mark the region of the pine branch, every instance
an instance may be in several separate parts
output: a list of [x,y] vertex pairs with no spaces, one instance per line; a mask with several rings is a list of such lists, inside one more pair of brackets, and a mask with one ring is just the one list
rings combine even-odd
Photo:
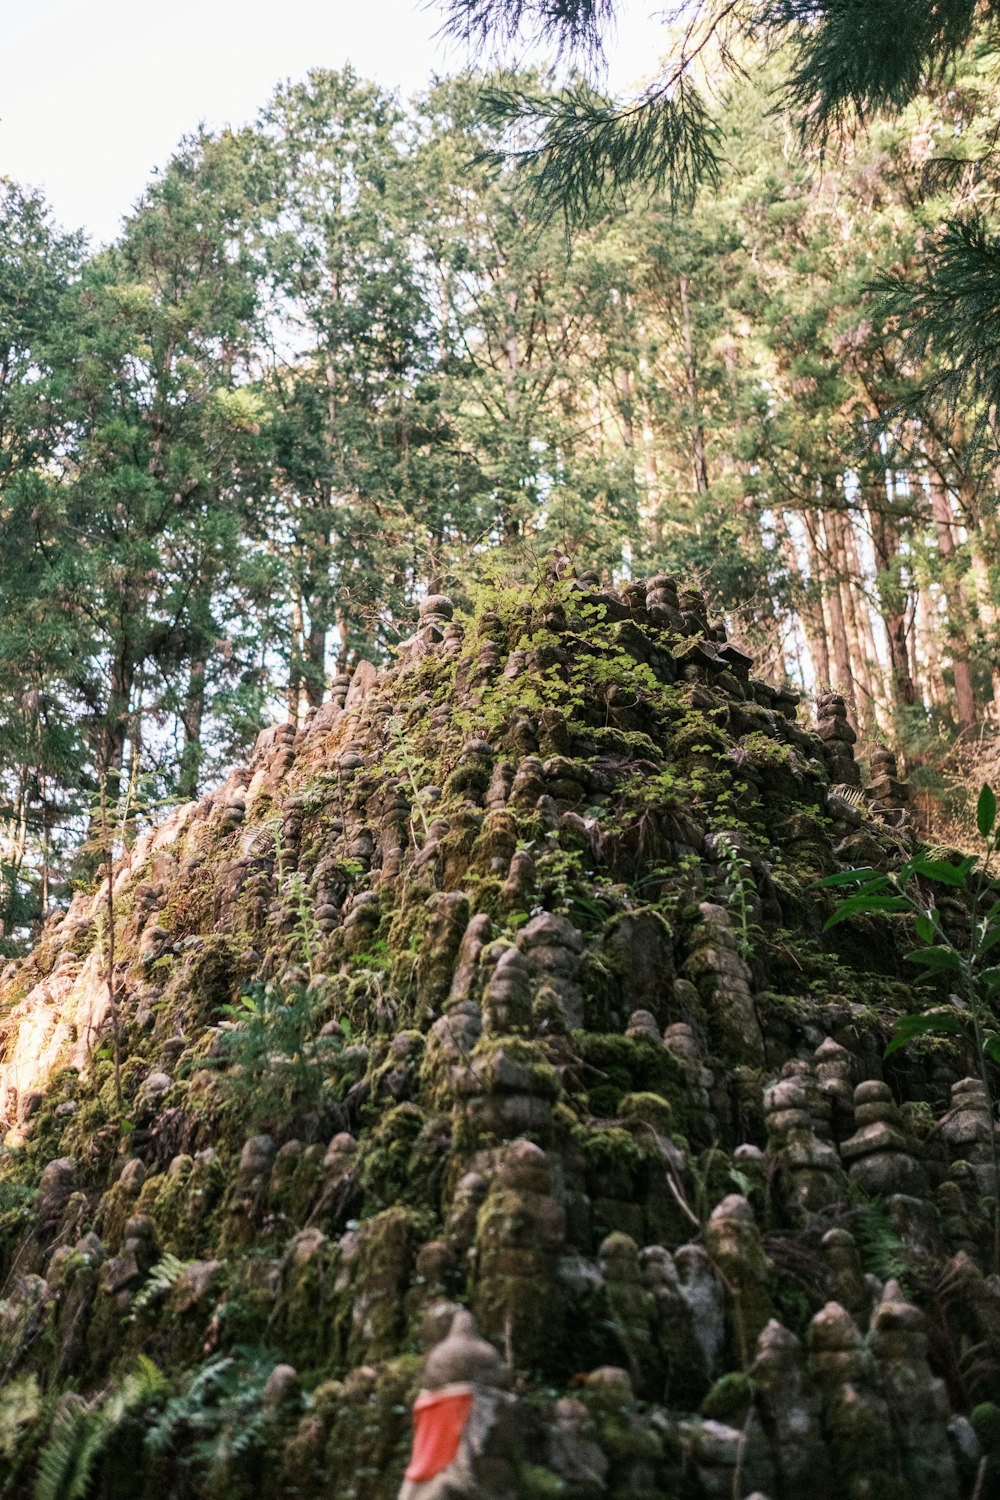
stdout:
[[617,0],[500,0],[447,0],[443,32],[476,51],[487,49],[497,54],[521,43],[554,45],[560,57],[576,55],[595,63],[603,61],[603,35],[613,27],[617,11]]
[[838,0],[763,0],[758,13],[758,26],[773,44],[791,40],[795,61],[785,90],[789,103],[803,114],[803,133],[820,139],[865,121],[878,112],[897,113],[931,83],[942,76],[968,42],[983,9],[972,0]]
[[909,404],[910,408],[940,407],[950,414],[961,408],[979,413],[974,436],[980,443],[1000,408],[1000,236],[991,233],[981,216],[948,222],[925,264],[922,276],[887,275],[875,282],[876,305],[883,314],[897,319],[905,339],[905,354],[919,365],[932,359],[942,372],[925,381]]
[[673,205],[690,201],[700,183],[719,180],[719,131],[698,88],[683,74],[667,89],[656,86],[631,105],[618,106],[581,83],[553,98],[498,88],[486,92],[486,113],[495,125],[531,134],[530,144],[484,153],[477,161],[498,167],[510,162],[524,171],[524,186],[534,208],[544,214],[559,210],[571,221],[582,220],[594,211],[622,202],[630,185],[641,184],[647,191],[666,194]]

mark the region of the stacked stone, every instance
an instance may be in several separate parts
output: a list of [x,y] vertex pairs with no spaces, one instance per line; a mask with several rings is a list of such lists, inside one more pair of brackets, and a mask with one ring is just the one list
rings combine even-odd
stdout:
[[262,791],[274,793],[288,777],[295,763],[298,734],[295,726],[290,723],[282,723],[262,732],[258,739],[250,764],[251,778],[247,788],[247,803],[251,802]]
[[881,1293],[881,1287],[876,1278],[865,1274],[855,1239],[848,1230],[839,1227],[828,1230],[822,1239],[821,1248],[827,1267],[828,1284],[834,1295],[834,1300],[847,1310],[859,1327],[867,1328],[874,1297]]
[[530,920],[518,934],[517,942],[536,987],[535,1003],[540,1015],[551,1016],[561,1022],[561,1029],[575,1029],[582,1026],[584,1001],[578,978],[584,942],[579,931],[565,916],[543,911]]
[[496,1163],[495,1172],[476,1220],[476,1248],[478,1271],[474,1305],[477,1320],[485,1332],[503,1340],[518,1367],[531,1367],[558,1338],[562,1310],[552,1295],[557,1263],[566,1243],[566,1211],[556,1194],[552,1165],[543,1149],[523,1138],[503,1148]]
[[[524,955],[518,947],[502,947],[485,988],[483,1006],[485,1027],[489,1034],[529,1034],[533,1028],[533,1001],[535,987],[532,972]],[[556,1029],[553,1016],[549,1021],[548,1031]]]
[[894,1433],[877,1366],[853,1319],[841,1305],[831,1301],[813,1318],[809,1331],[808,1371],[821,1395],[824,1427],[838,1493],[848,1500],[871,1500],[874,1496],[900,1497],[905,1494]]
[[855,1127],[854,1098],[857,1064],[850,1052],[828,1036],[814,1052],[814,1064],[819,1089],[826,1101],[833,1138],[839,1142],[852,1135]]
[[[219,1131],[218,1194],[202,1230],[189,1210],[195,1158],[171,1154],[146,1126],[169,1104],[188,1151],[216,1125],[190,1076],[190,1034],[179,1030],[129,1074],[129,1090],[155,1064],[136,1102],[135,1161],[97,1213],[95,1194],[44,1178],[34,1235],[59,1237],[38,1331],[49,1373],[105,1372],[77,1355],[70,1324],[89,1334],[90,1262],[109,1266],[93,1303],[115,1326],[156,1255],[234,1252],[231,1265],[195,1260],[189,1273],[213,1300],[171,1301],[154,1329],[174,1363],[227,1347],[215,1304],[227,1286],[251,1308],[263,1303],[278,1346],[323,1379],[307,1409],[326,1472],[294,1474],[279,1434],[265,1457],[277,1485],[315,1496],[339,1463],[338,1494],[365,1466],[383,1490],[402,1437],[400,1415],[414,1364],[400,1350],[443,1334],[462,1286],[535,1393],[523,1407],[524,1429],[475,1468],[418,1496],[465,1494],[496,1500],[562,1487],[572,1500],[689,1494],[698,1500],[759,1491],[781,1500],[811,1489],[822,1500],[828,1470],[842,1500],[952,1493],[942,1446],[942,1408],[913,1313],[893,1286],[872,1288],[847,1231],[829,1230],[814,1268],[843,1308],[812,1332],[813,1384],[796,1339],[769,1316],[796,1280],[783,1260],[768,1261],[747,1197],[718,1203],[698,1243],[668,1251],[690,1230],[665,1178],[684,1184],[685,1156],[668,1138],[672,1117],[697,1149],[714,1140],[758,1206],[776,1179],[791,1215],[829,1208],[844,1187],[833,1140],[861,1185],[887,1193],[894,1222],[931,1245],[934,1232],[921,1212],[921,1150],[901,1124],[884,1085],[857,1083],[856,1059],[828,1038],[809,1060],[787,1061],[761,1104],[762,1024],[729,915],[707,902],[689,928],[707,846],[703,809],[653,807],[666,828],[648,881],[636,879],[645,852],[627,848],[613,817],[616,791],[646,765],[612,733],[606,755],[567,741],[566,716],[519,709],[499,723],[460,688],[461,731],[431,677],[399,667],[409,723],[460,752],[420,801],[446,811],[413,839],[409,785],[381,773],[377,751],[398,708],[363,669],[309,730],[331,729],[294,773],[303,795],[275,798],[309,886],[323,941],[317,955],[323,1015],[348,1002],[363,1039],[337,1051],[336,1102],[277,1121],[247,1144],[233,1184],[233,1138]],[[549,617],[569,655],[579,597],[603,606],[616,635],[663,676],[673,631],[703,654],[686,665],[713,678],[683,693],[684,705],[721,709],[727,737],[793,727],[793,696],[749,683],[750,660],[666,577],[628,587],[628,607],[584,574]],[[286,774],[288,733],[270,738],[249,785],[235,777],[166,875],[164,893],[214,858],[220,809],[245,791],[239,858],[227,863],[246,916],[248,881],[271,830],[252,805],[261,774]],[[957,1176],[942,1185],[954,1220],[962,1193],[982,1198],[991,1135],[980,1090],[966,1080],[942,1129]],[[774,841],[831,850],[816,769],[763,788],[761,823]],[[552,912],[544,854],[562,846],[615,915],[582,931]],[[844,1020],[846,1007],[817,986],[813,1010],[789,998],[789,1018],[766,1033],[770,1069]],[[980,1276],[973,1292],[948,1293],[955,1345],[1000,1344],[998,1301]],[[461,633],[437,598],[424,604],[416,639],[426,651],[457,650]],[[626,691],[602,722],[655,736],[661,721]],[[508,678],[532,670],[525,651],[506,652],[507,624],[484,649]],[[424,1389],[478,1377],[468,1363],[430,1359]],[[764,944],[752,978],[782,991],[791,968]],[[270,1423],[297,1383],[280,1365],[262,1402]],[[32,1299],[21,1278],[11,1306],[0,1302],[0,1345]],[[388,939],[393,959],[375,986],[367,953],[376,935]],[[672,929],[639,901],[652,887],[679,916]],[[273,923],[274,974],[293,959],[277,919]],[[899,1423],[894,1440],[879,1400],[883,1380]],[[787,1242],[809,1255],[824,1224]],[[849,739],[831,735],[828,757],[851,756]],[[593,839],[592,799],[612,815]],[[47,1264],[27,1238],[23,1271]],[[152,908],[141,885],[131,889],[133,914]],[[693,1412],[705,1400],[702,1417],[679,1423],[663,1406]],[[349,852],[372,880],[343,876]],[[85,1183],[98,1182],[88,1137]],[[165,1026],[184,1028],[184,1011],[173,1009]],[[321,1144],[341,1122],[357,1130]]]
[[[688,1022],[678,1021],[666,1026],[663,1036],[663,1046],[684,1064],[687,1102],[696,1129],[700,1126],[703,1137],[709,1140],[718,1133],[718,1125],[712,1110],[712,1093],[716,1083],[715,1073],[706,1066],[706,1047],[696,1031]],[[697,1005],[697,993],[690,981],[680,980],[675,982],[674,993],[678,1002],[691,1010],[692,1004],[684,992],[693,991],[693,1005]]]
[[708,637],[710,630],[706,603],[704,595],[700,590],[686,589],[679,593],[678,600],[684,634]]
[[808,1494],[814,1500],[828,1500],[831,1489],[828,1458],[823,1440],[820,1396],[806,1372],[804,1351],[797,1337],[776,1320],[770,1320],[759,1336],[750,1374],[756,1388],[757,1398],[771,1442],[778,1495],[792,1497]]
[[692,1378],[708,1385],[717,1372],[726,1337],[726,1292],[705,1247],[693,1242],[679,1247],[673,1256],[680,1292],[689,1310],[693,1345],[690,1352],[692,1356]]
[[900,1115],[887,1085],[879,1081],[869,1080],[858,1085],[854,1092],[855,1121],[857,1128],[855,1134],[841,1144],[840,1153],[850,1176],[866,1193],[882,1196],[901,1194],[921,1196],[929,1190],[924,1169],[913,1153],[913,1143],[902,1129]]
[[227,801],[223,804],[220,816],[221,825],[225,832],[234,831],[244,822],[246,815],[246,802],[245,789],[235,788],[229,795]]
[[608,1458],[593,1437],[594,1426],[586,1404],[577,1397],[563,1397],[556,1403],[553,1423],[549,1429],[547,1440],[547,1464],[575,1500],[600,1500],[607,1492]]
[[332,932],[339,924],[342,910],[348,894],[348,884],[341,862],[331,855],[319,861],[314,871],[310,883],[313,893],[313,915],[317,925],[324,934]]
[[889,822],[898,823],[905,820],[910,799],[909,786],[899,780],[896,757],[887,747],[879,745],[873,750],[869,758],[869,771],[870,781],[865,790],[868,797]]
[[854,759],[854,747],[858,736],[848,721],[846,705],[842,695],[835,693],[825,693],[818,696],[816,702],[817,732],[823,744],[823,753],[831,781],[836,785],[861,786],[860,773]]
[[703,923],[695,930],[692,950],[682,967],[682,975],[695,983],[719,1037],[719,1050],[724,1059],[754,1066],[764,1062],[764,1040],[754,1005],[749,968],[739,953],[729,915],[724,908],[710,902],[702,902],[698,907]]
[[[663,1425],[654,1414],[647,1414],[639,1409],[627,1370],[609,1364],[590,1371],[583,1384],[584,1401],[611,1461],[605,1490],[608,1500],[661,1500],[664,1492],[658,1480],[657,1469],[664,1455]],[[523,1489],[516,1499],[521,1500]]]
[[837,1152],[831,1141],[831,1104],[820,1087],[813,1065],[794,1058],[784,1065],[781,1080],[764,1092],[764,1108],[768,1137],[768,1153],[777,1162],[778,1180],[786,1208],[793,1216],[816,1213],[843,1197],[846,1185]]
[[790,688],[782,686],[775,691],[772,702],[773,709],[783,718],[791,722],[796,720],[798,708],[801,701],[801,695]]
[[746,1367],[761,1332],[773,1315],[768,1286],[771,1266],[764,1252],[751,1205],[743,1195],[733,1194],[723,1199],[712,1212],[705,1229],[705,1244],[713,1265],[724,1279],[730,1298],[730,1355],[739,1367]]
[[755,1411],[750,1410],[741,1427],[711,1418],[691,1418],[678,1422],[676,1431],[685,1451],[689,1476],[685,1491],[693,1481],[698,1495],[708,1500],[728,1500],[735,1495],[745,1496],[747,1500],[768,1500],[768,1495],[759,1487],[762,1482],[771,1488],[774,1476],[768,1448],[758,1424]]
[[944,1382],[933,1376],[928,1361],[928,1343],[925,1315],[903,1297],[897,1282],[890,1280],[873,1314],[867,1342],[878,1364],[890,1404],[900,1447],[903,1470],[913,1496],[933,1496],[935,1500],[958,1500],[959,1478],[949,1440],[948,1427],[950,1409]]
[[373,891],[361,891],[354,896],[343,923],[343,940],[346,953],[353,955],[368,952],[376,936],[382,914],[377,894]]
[[658,1311],[656,1298],[648,1285],[640,1263],[638,1246],[629,1235],[616,1231],[603,1240],[598,1252],[613,1337],[638,1393],[659,1400],[663,1389],[665,1373],[662,1357],[654,1338]]
[[433,594],[425,597],[419,605],[417,630],[399,648],[400,657],[407,662],[417,660],[443,643],[454,612],[453,602],[447,595]]
[[458,1307],[452,1314],[450,1332],[426,1356],[420,1383],[422,1396],[467,1390],[472,1401],[468,1416],[459,1432],[451,1462],[427,1479],[404,1479],[399,1500],[451,1500],[460,1495],[488,1495],[511,1500],[517,1490],[517,1465],[523,1438],[516,1397],[509,1393],[510,1373],[493,1346],[480,1337],[470,1312]]
[[224,1225],[221,1240],[222,1249],[230,1251],[252,1242],[261,1211],[266,1203],[271,1172],[276,1153],[276,1143],[270,1135],[264,1134],[247,1138],[242,1149],[236,1174],[229,1185],[223,1205]]
[[397,786],[388,791],[383,803],[379,823],[378,843],[379,853],[378,869],[373,879],[373,885],[392,884],[399,875],[410,839],[410,820],[412,809],[410,801],[402,786]]
[[469,1130],[482,1140],[509,1141],[526,1132],[536,1139],[548,1139],[551,1133],[553,1105],[560,1092],[559,1077],[540,1043],[509,1035],[504,1039],[476,1041],[482,1027],[480,1007],[470,999],[453,1006],[432,1028],[438,1048],[443,1048],[443,1057],[462,1058],[451,1061],[444,1076],[458,1108],[464,1112]]
[[996,1182],[991,1132],[996,1137],[999,1128],[991,1116],[990,1104],[981,1080],[974,1078],[965,1078],[954,1084],[951,1090],[951,1107],[941,1123],[940,1131],[954,1162],[965,1162],[971,1166],[980,1195],[996,1197],[1000,1188]]
[[726,669],[718,678],[720,686],[726,687],[737,699],[744,700],[750,696],[750,674],[753,664],[753,657],[723,637],[722,642],[717,648],[717,654]]
[[658,1397],[684,1409],[693,1409],[705,1392],[706,1372],[701,1362],[693,1357],[693,1320],[690,1306],[683,1293],[674,1259],[669,1250],[661,1245],[645,1246],[640,1253],[643,1281],[652,1298],[656,1347],[662,1359],[664,1386]]
[[651,623],[678,633],[688,633],[685,620],[682,614],[676,579],[668,575],[657,575],[648,581],[644,600],[645,616]]

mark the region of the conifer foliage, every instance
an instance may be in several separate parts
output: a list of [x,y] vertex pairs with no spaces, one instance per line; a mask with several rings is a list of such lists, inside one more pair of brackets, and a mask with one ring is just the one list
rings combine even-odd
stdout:
[[[891,89],[844,78],[816,104],[828,133],[849,105],[871,128],[825,151],[800,131],[806,63],[848,15],[828,5],[809,23],[777,9],[767,24],[798,43],[745,78],[736,67],[747,46],[743,12],[702,9],[681,40],[682,68],[622,113],[580,79],[567,94],[536,73],[442,80],[407,105],[345,69],[282,85],[248,128],[185,138],[109,246],[94,250],[57,226],[39,196],[6,183],[0,210],[0,945],[16,952],[51,905],[58,905],[167,801],[197,796],[274,716],[300,723],[359,658],[387,659],[406,631],[396,625],[425,593],[461,591],[500,563],[522,571],[553,546],[610,575],[672,571],[698,579],[719,616],[771,673],[807,690],[845,693],[861,743],[887,736],[929,765],[941,744],[995,724],[1000,685],[997,481],[989,440],[1000,386],[990,340],[995,265],[987,184],[998,90],[988,65],[941,8],[920,47],[928,88],[915,100],[901,61]],[[535,30],[596,64],[611,6],[514,7],[452,7],[450,24],[482,42]],[[554,158],[531,122],[497,130],[497,107],[524,99],[567,132]],[[539,219],[524,191],[524,162],[538,181],[554,170],[573,213]],[[699,73],[720,50],[736,70],[725,100],[700,92]],[[958,199],[978,216],[949,228]],[[656,168],[642,165],[653,119]]]

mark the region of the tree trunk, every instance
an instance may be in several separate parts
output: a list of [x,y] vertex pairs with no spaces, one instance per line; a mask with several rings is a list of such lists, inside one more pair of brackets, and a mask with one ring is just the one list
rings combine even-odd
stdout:
[[935,622],[929,606],[927,592],[920,591],[918,602],[915,634],[919,653],[923,654],[923,677],[925,702],[947,713],[951,705],[951,695],[943,680],[942,669]]
[[293,603],[291,641],[288,683],[286,693],[287,710],[289,722],[296,725],[299,721],[302,691],[303,623],[303,615],[301,597],[296,595]]
[[908,640],[908,594],[902,578],[901,534],[898,517],[894,511],[881,475],[877,473],[867,481],[866,501],[875,554],[880,612],[887,637],[893,702],[896,706],[911,707],[918,701],[916,687],[910,671]]
[[200,766],[202,758],[201,735],[206,697],[206,661],[202,658],[191,660],[188,683],[181,715],[184,738],[178,788],[179,796],[186,801],[193,800],[198,794]]
[[885,709],[885,692],[878,652],[875,644],[870,605],[866,594],[860,586],[863,576],[851,512],[841,507],[835,516],[839,555],[842,560],[843,593],[845,604],[845,616],[856,682],[861,692],[859,719],[872,734],[879,732]]
[[688,293],[687,277],[682,273],[679,278],[679,290],[683,324],[684,368],[689,402],[689,412],[692,478],[695,494],[705,494],[709,487],[705,435],[701,415],[697,365]]
[[817,692],[826,691],[831,687],[831,666],[828,642],[828,624],[824,607],[824,578],[826,573],[816,535],[821,517],[821,512],[806,512],[803,517],[810,577],[805,585],[801,613],[813,669],[814,687]]
[[956,544],[951,501],[940,474],[932,465],[928,472],[930,498],[941,566],[940,582],[944,593],[948,612],[946,648],[951,659],[954,678],[955,707],[960,733],[965,735],[975,727],[977,711],[971,665],[965,639],[966,625],[964,605],[955,562]]
[[326,686],[326,662],[327,630],[320,601],[315,596],[310,601],[310,623],[304,646],[304,659],[305,663],[304,684],[307,703],[312,707],[317,707],[323,702]]
[[823,520],[829,576],[826,592],[827,610],[830,623],[834,665],[833,684],[847,699],[850,719],[856,728],[858,721],[857,685],[859,663],[857,655],[852,663],[848,625],[850,602],[850,577],[846,552],[843,543],[843,515],[837,508],[832,507],[823,513]]

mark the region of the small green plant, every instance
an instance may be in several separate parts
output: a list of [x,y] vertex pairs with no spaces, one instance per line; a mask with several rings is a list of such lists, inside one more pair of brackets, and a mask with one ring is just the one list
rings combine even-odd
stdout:
[[146,1446],[151,1455],[175,1454],[181,1466],[197,1469],[210,1481],[227,1474],[232,1461],[261,1448],[264,1438],[263,1390],[277,1359],[270,1351],[259,1349],[237,1349],[230,1355],[216,1356],[194,1372],[183,1391],[169,1399],[147,1433]]
[[134,1299],[128,1321],[134,1322],[138,1316],[149,1308],[160,1298],[166,1295],[179,1280],[191,1263],[180,1259],[168,1252],[151,1269],[145,1283]]
[[293,933],[310,979],[314,977],[316,957],[322,935],[311,904],[306,882],[302,874],[296,870],[286,871],[285,858],[281,835],[280,820],[275,820],[271,825],[274,839],[276,880],[279,897],[290,906],[294,920]]
[[[395,716],[388,721],[388,732],[393,745],[392,760],[397,763],[408,786],[411,799],[411,834],[418,848],[429,836],[429,825],[418,781],[417,772],[422,769],[422,761],[414,755],[407,738],[405,722],[401,716]],[[423,840],[418,840],[413,825],[413,816],[419,818],[423,836]]]
[[751,956],[754,936],[762,933],[762,929],[753,917],[753,905],[757,892],[750,861],[741,853],[730,834],[723,832],[716,836],[716,847],[725,878],[728,895],[728,908],[735,921],[737,944],[741,957],[745,960]]
[[[995,1101],[989,1064],[1000,1062],[1000,1024],[996,1012],[996,999],[1000,992],[1000,967],[994,961],[994,952],[1000,945],[1000,883],[990,871],[1000,845],[995,792],[984,784],[977,803],[977,827],[984,844],[983,857],[967,856],[957,864],[919,854],[905,861],[897,870],[884,873],[869,867],[840,872],[817,882],[820,887],[858,886],[858,890],[842,899],[825,925],[827,930],[855,914],[876,912],[912,914],[919,946],[905,955],[907,960],[923,969],[925,980],[944,980],[950,988],[949,1003],[901,1017],[886,1049],[886,1057],[922,1037],[959,1037],[972,1047],[989,1114],[992,1161],[994,1176],[994,1264],[1000,1271],[1000,1163],[995,1130]],[[969,907],[968,938],[963,942],[952,939],[933,900],[926,895],[920,882],[947,887],[962,893]]]
[[912,1268],[903,1241],[884,1202],[876,1199],[865,1200],[858,1189],[855,1197],[859,1207],[850,1224],[850,1229],[857,1245],[863,1268],[883,1281],[894,1279],[905,1285]]
[[39,1457],[33,1500],[88,1500],[99,1459],[112,1443],[118,1430],[128,1418],[156,1407],[165,1397],[169,1388],[166,1378],[149,1357],[140,1355],[135,1369],[109,1392],[102,1393],[91,1402],[78,1401],[58,1411]]
[[228,1070],[228,1091],[235,1106],[247,1109],[256,1120],[283,1114],[294,1099],[297,1106],[310,1111],[320,1104],[338,1055],[351,1034],[349,1023],[343,1018],[331,1033],[320,1035],[326,1007],[309,985],[298,985],[286,990],[272,981],[249,984],[236,1004],[223,1006],[224,1020],[217,1029],[219,1054],[208,1061]]

